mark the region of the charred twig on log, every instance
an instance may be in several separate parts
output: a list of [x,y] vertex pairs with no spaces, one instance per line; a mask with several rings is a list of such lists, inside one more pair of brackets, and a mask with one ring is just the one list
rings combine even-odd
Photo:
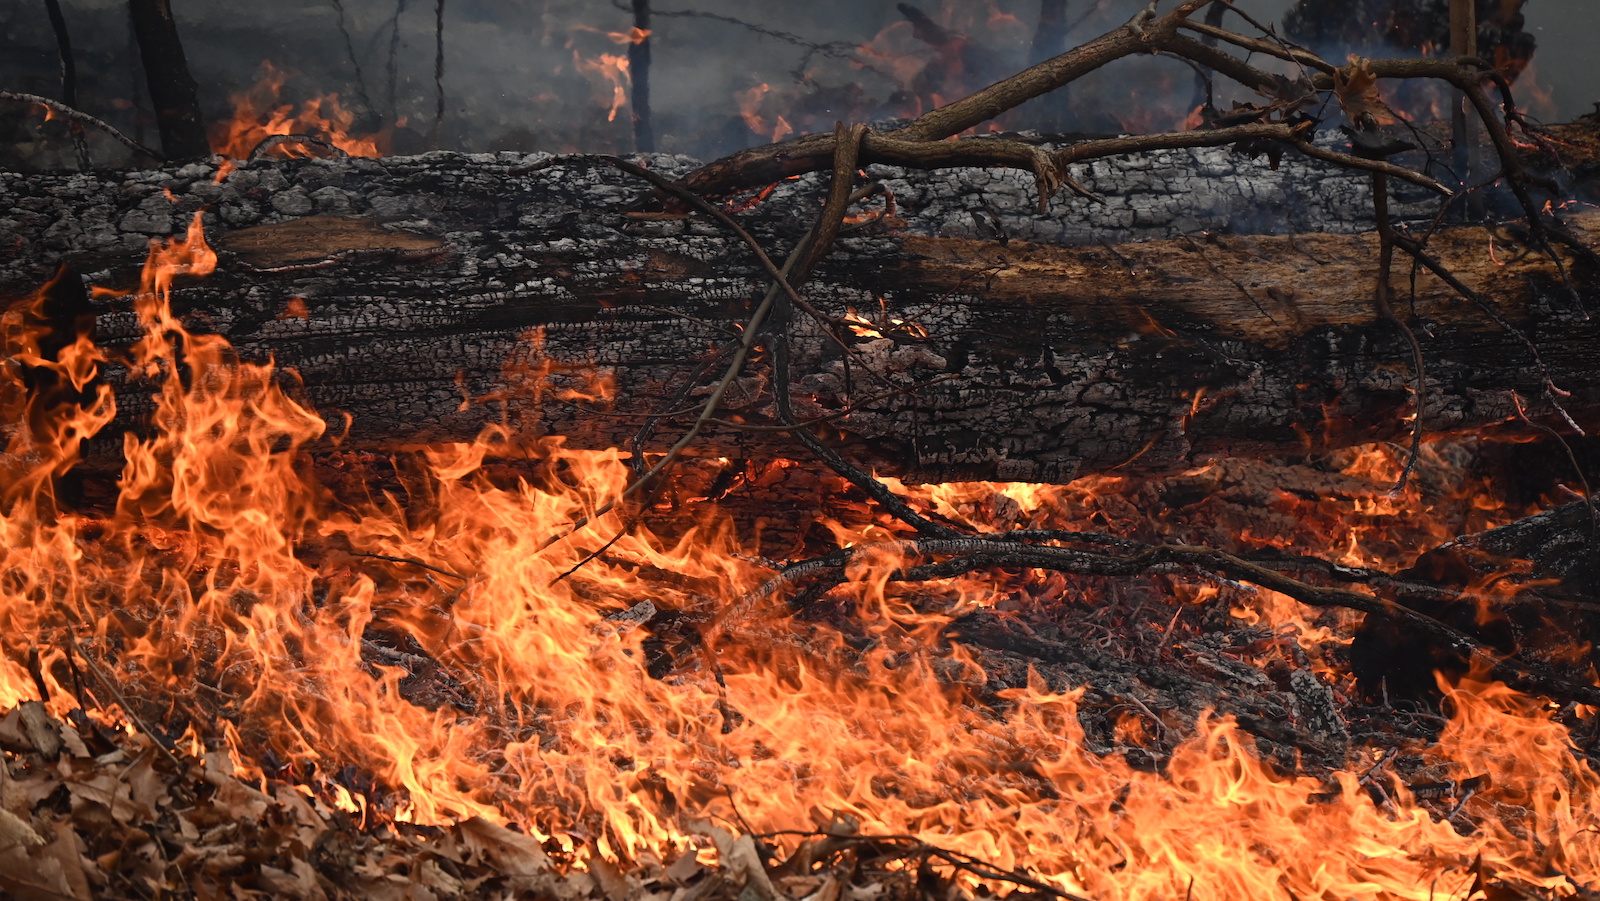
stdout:
[[75,109],[68,105],[39,95],[6,91],[0,91],[0,100],[8,100],[17,102],[41,105],[56,113],[75,121],[91,125],[103,131],[119,142],[133,150],[158,161],[165,161],[165,157],[160,153],[139,143],[104,121]]
[[308,134],[288,134],[284,135],[273,135],[265,138],[254,147],[246,157],[252,161],[263,158],[273,149],[288,144],[301,144],[315,146],[326,151],[333,157],[349,157],[348,153],[328,140]]
[[[699,415],[689,429],[656,464],[632,481],[618,495],[543,544],[545,548],[565,539],[650,485],[678,459],[714,416],[723,396],[742,370],[780,293],[785,292],[795,299],[799,296],[788,278],[789,272],[809,256],[819,234],[826,235],[829,245],[835,236],[849,202],[849,180],[843,177],[836,177],[835,181],[845,181],[845,202],[835,204],[831,197],[822,217],[791,254],[781,271],[775,268],[771,260],[752,238],[748,243],[774,277],[773,284],[746,324],[724,376],[712,390]],[[638,166],[613,157],[594,157],[594,160],[655,181],[660,179]],[[841,150],[851,164],[847,173],[853,178],[856,145],[852,144],[848,150]],[[731,217],[717,210],[718,217],[732,223]],[[708,209],[714,209],[701,198],[693,197]],[[735,225],[736,230],[746,238],[749,234]],[[830,228],[827,223],[830,216],[836,220]],[[679,188],[684,193],[692,197],[692,192]]]

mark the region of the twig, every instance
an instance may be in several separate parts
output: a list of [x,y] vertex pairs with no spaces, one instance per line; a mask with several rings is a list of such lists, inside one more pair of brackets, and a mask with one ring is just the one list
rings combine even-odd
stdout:
[[1389,217],[1387,179],[1383,173],[1375,172],[1371,176],[1374,213],[1380,241],[1379,271],[1375,292],[1375,302],[1380,316],[1395,325],[1406,337],[1411,351],[1414,371],[1414,400],[1415,408],[1411,442],[1405,462],[1391,492],[1397,494],[1403,490],[1418,463],[1424,434],[1424,414],[1426,402],[1426,381],[1422,348],[1413,330],[1395,314],[1391,302],[1391,273],[1395,240],[1395,231]]
[[[790,256],[783,270],[776,269],[768,256],[755,244],[756,254],[775,276],[775,281],[746,323],[731,360],[722,378],[712,390],[694,423],[657,463],[633,480],[613,498],[541,544],[541,551],[571,536],[591,522],[609,513],[621,502],[633,497],[671,466],[714,416],[721,399],[740,373],[779,295],[785,290],[792,294],[794,290],[787,280],[787,272],[809,252],[809,246],[820,225],[820,221]],[[643,175],[654,182],[660,177],[616,157],[591,157],[595,161]],[[700,198],[694,197],[709,209],[715,209]],[[733,222],[724,212],[720,218]],[[737,231],[743,234],[747,233],[735,224]]]
[[996,879],[1032,889],[1066,901],[1088,901],[1090,900],[1018,871],[1009,870],[978,857],[932,845],[917,836],[905,834],[866,834],[855,832],[846,833],[820,830],[774,830],[761,833],[751,833],[751,839],[761,840],[783,836],[810,838],[868,844],[902,844],[909,845],[901,857],[924,856],[936,857],[953,866],[987,879]]
[[1396,177],[1436,192],[1448,198],[1454,193],[1443,184],[1421,173],[1385,161],[1367,159],[1314,145],[1310,142],[1301,140],[1293,143],[1296,149],[1309,156],[1349,168]]
[[343,39],[347,57],[353,69],[355,79],[354,88],[357,96],[370,115],[377,115],[376,110],[367,92],[363,74],[345,19],[345,10],[341,0],[329,0],[336,14],[336,26]]
[[[1273,34],[1277,40],[1272,41],[1244,36],[1230,30],[1205,23],[1198,23],[1191,20],[1183,20],[1179,27],[1232,44],[1253,53],[1262,53],[1296,64],[1332,74],[1338,67],[1308,50],[1287,43]],[[1232,4],[1215,8],[1230,9],[1243,15],[1242,10]]]
[[306,134],[269,135],[255,146],[247,156],[248,161],[254,161],[263,158],[269,150],[287,144],[306,144],[319,147],[327,151],[335,158],[347,158],[349,154],[326,139]]
[[[76,69],[70,41],[70,35],[58,0],[45,0],[46,11],[56,39],[61,76],[61,98],[63,103],[70,107],[76,107],[78,103],[76,91]],[[88,171],[91,164],[82,124],[76,120],[69,120],[69,128],[80,171]]]
[[649,76],[651,61],[651,9],[650,0],[632,0],[633,27],[635,31],[628,50],[631,91],[630,104],[636,151],[643,153],[654,152],[655,144],[651,108]]
[[439,145],[445,109],[445,94],[442,81],[445,70],[444,20],[445,0],[436,0],[435,17],[436,47],[434,76],[436,91],[436,105],[434,121],[430,130],[429,146],[433,149],[439,149]]
[[164,162],[165,158],[162,154],[135,141],[104,121],[77,110],[61,102],[35,94],[5,91],[0,91],[0,100],[8,100],[17,102],[43,105],[54,112],[73,120],[94,126],[134,151],[144,154],[158,161]]
[[69,647],[83,662],[85,666],[100,684],[108,690],[125,715],[138,729],[149,737],[152,742],[180,773],[184,770],[183,764],[175,754],[161,739],[156,731],[150,727],[130,704],[117,686],[83,650],[76,637],[73,630],[70,626],[65,629]]
[[467,577],[449,570],[441,568],[413,558],[363,552],[350,552],[350,556],[360,558],[374,559],[411,565],[452,578],[463,581],[470,581]]
[[1122,577],[1185,567],[1220,573],[1228,578],[1278,592],[1310,606],[1344,608],[1393,619],[1442,646],[1460,654],[1493,675],[1522,690],[1594,704],[1600,702],[1600,688],[1539,672],[1491,649],[1477,639],[1430,616],[1385,597],[1339,588],[1313,586],[1265,565],[1214,548],[1189,545],[1153,545],[1128,554],[998,541],[991,535],[982,534],[952,538],[920,538],[847,547],[823,557],[793,563],[725,608],[712,624],[717,630],[745,617],[755,605],[787,585],[814,578],[823,586],[843,584],[850,563],[864,554],[894,552],[907,556],[944,557],[936,562],[905,567],[888,574],[888,581],[908,582],[944,579],[991,567],[1025,567],[1071,573]]

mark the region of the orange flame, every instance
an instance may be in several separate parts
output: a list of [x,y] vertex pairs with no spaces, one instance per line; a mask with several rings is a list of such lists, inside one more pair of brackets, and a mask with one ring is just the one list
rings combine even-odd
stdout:
[[611,88],[611,98],[607,121],[614,121],[618,113],[628,101],[626,86],[631,83],[628,57],[623,54],[600,53],[593,59],[585,59],[575,50],[573,57],[576,68],[580,71],[587,72],[600,76],[602,82]]
[[[267,62],[262,62],[263,75],[255,86],[231,97],[235,110],[233,120],[212,127],[211,142],[214,151],[231,159],[245,159],[264,139],[279,135],[306,134],[324,139],[351,156],[366,157],[382,157],[387,141],[386,134],[358,138],[349,132],[357,116],[342,106],[335,92],[305,101],[296,113],[292,104],[279,104],[279,96],[286,80],[286,74]],[[281,152],[291,156],[310,156],[311,150],[293,145],[284,145]]]
[[735,92],[735,98],[744,122],[753,133],[765,136],[771,141],[776,142],[795,131],[783,115],[775,116],[775,123],[769,126],[768,121],[762,114],[764,100],[772,89],[769,84],[763,83],[747,90]]

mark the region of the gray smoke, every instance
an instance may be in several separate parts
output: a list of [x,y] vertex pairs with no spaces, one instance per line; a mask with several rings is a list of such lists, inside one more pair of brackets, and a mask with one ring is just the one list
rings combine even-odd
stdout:
[[[625,4],[550,0],[448,0],[445,7],[445,115],[435,135],[434,3],[427,0],[174,0],[173,7],[208,118],[229,118],[232,96],[259,81],[266,61],[285,73],[285,104],[334,92],[362,127],[389,129],[393,153],[416,152],[432,146],[465,150],[633,150],[628,107],[608,118],[614,90],[602,74],[584,69],[606,54],[627,54],[610,35],[625,33],[632,21]],[[920,28],[896,0],[654,0],[651,84],[658,149],[707,157],[762,142],[786,125],[798,130],[830,129],[835,120],[874,121],[906,116],[961,95],[1031,63],[1040,0],[928,0],[912,5],[933,25]],[[1005,118],[1002,127],[1095,132],[1176,127],[1202,97],[1190,67],[1166,58],[1125,59]],[[78,59],[80,105],[148,143],[156,140],[121,0],[63,0]],[[1600,4],[1592,0],[1531,0],[1525,12],[1536,41],[1535,71],[1550,100],[1534,110],[1558,121],[1588,112],[1600,97],[1600,79],[1586,38],[1600,32]],[[13,0],[0,6],[0,89],[54,95],[58,87],[55,50],[42,4]],[[0,109],[0,165],[71,166],[69,146],[40,127],[37,110]],[[1066,45],[1080,42],[1125,22],[1142,0],[1068,0]],[[1280,18],[1291,0],[1238,0],[1238,6],[1267,21]],[[1223,107],[1244,94],[1220,84],[1216,101]],[[97,159],[109,165],[121,151],[96,144]],[[740,115],[740,96],[753,103],[754,120]]]

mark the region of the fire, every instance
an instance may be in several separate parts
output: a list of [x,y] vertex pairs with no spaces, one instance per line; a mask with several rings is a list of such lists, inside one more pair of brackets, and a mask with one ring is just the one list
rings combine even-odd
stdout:
[[762,135],[775,143],[795,130],[782,115],[776,115],[771,125],[761,113],[764,99],[772,89],[769,84],[763,83],[747,90],[734,93],[743,120],[752,133]]
[[[888,581],[908,555],[894,530],[865,516],[827,522],[839,543],[865,547],[838,598],[869,644],[852,646],[821,620],[746,612],[738,601],[769,574],[731,520],[710,515],[669,528],[597,511],[632,478],[620,451],[576,453],[557,436],[517,440],[504,430],[419,453],[403,494],[344,496],[318,481],[306,449],[324,433],[323,419],[285,394],[271,365],[239,361],[221,337],[193,334],[171,308],[172,293],[216,266],[198,216],[183,239],[154,246],[132,303],[145,334],[122,361],[154,392],[150,431],[123,438],[124,466],[112,500],[69,510],[54,501],[53,483],[75,463],[82,440],[110,423],[117,401],[93,377],[109,357],[84,336],[42,332],[47,294],[0,319],[9,356],[32,374],[7,387],[6,490],[0,533],[3,632],[45,650],[41,672],[60,715],[73,705],[60,635],[69,633],[150,704],[190,723],[182,753],[220,752],[247,781],[291,781],[364,822],[442,823],[476,816],[517,826],[551,846],[620,861],[672,856],[708,818],[760,833],[854,818],[867,833],[904,835],[1032,874],[1063,890],[1094,899],[1399,898],[1462,897],[1478,874],[1557,894],[1600,880],[1600,822],[1596,777],[1550,710],[1501,686],[1465,681],[1451,688],[1452,722],[1429,755],[1445,780],[1475,780],[1463,814],[1489,824],[1470,830],[1361,757],[1327,783],[1263,761],[1234,721],[1202,711],[1151,711],[1130,704],[1115,729],[1131,748],[1175,730],[1184,735],[1161,773],[1092,750],[1079,716],[1085,689],[1050,685],[1038,674],[987,699],[982,665],[942,632],[955,616],[978,607],[1082,604],[1088,587],[1058,574],[1023,571],[998,584],[969,576],[933,583],[934,606]],[[972,483],[919,488],[914,500],[954,520],[1002,528],[1100,528],[1131,521],[1141,504],[1136,480],[1102,476],[1059,487]],[[1273,496],[1286,532],[1259,540],[1293,543],[1416,512],[1425,498],[1388,498],[1377,483],[1354,516],[1336,502]],[[1208,584],[1189,592],[1193,604],[1232,591],[1239,612],[1282,624],[1284,601]],[[0,699],[13,704],[37,693],[11,645],[0,661]],[[1353,560],[1393,561],[1405,550],[1363,534],[1349,540]],[[1344,478],[1391,474],[1393,453],[1348,458]],[[682,620],[680,631],[639,626],[664,609]],[[1165,648],[1182,651],[1177,616],[1163,619]],[[490,471],[493,459],[521,461],[516,478]],[[1262,651],[1280,654],[1295,626]]]
[[624,54],[601,53],[592,59],[587,59],[574,50],[573,60],[578,71],[591,73],[599,76],[603,83],[611,88],[611,98],[607,121],[615,121],[617,114],[628,102],[627,87],[631,82],[628,57]]
[[[244,159],[265,139],[278,135],[305,134],[324,139],[351,156],[376,157],[383,155],[387,141],[386,134],[358,137],[351,133],[357,114],[341,106],[338,93],[331,93],[305,101],[296,113],[293,104],[279,103],[279,96],[288,76],[268,62],[262,62],[263,75],[256,85],[231,97],[235,109],[233,120],[212,127],[211,142],[214,151],[231,159]],[[310,155],[310,150],[286,144],[281,151],[292,156]]]

